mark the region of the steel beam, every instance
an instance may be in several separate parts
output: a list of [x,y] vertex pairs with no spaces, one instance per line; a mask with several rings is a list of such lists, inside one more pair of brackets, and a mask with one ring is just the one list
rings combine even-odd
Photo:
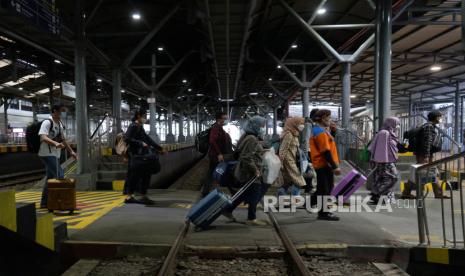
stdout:
[[206,9],[207,19],[208,20],[207,24],[210,41],[210,47],[212,51],[213,57],[214,73],[215,71],[216,82],[218,90],[218,95],[220,98],[222,94],[221,91],[221,86],[219,80],[218,66],[216,58],[216,53],[214,40],[213,35],[213,30],[211,18],[210,14],[209,1],[210,0],[204,0],[204,4]]
[[92,10],[89,16],[87,18],[86,16],[85,27],[86,29],[87,27],[92,20],[95,15],[97,12],[100,6],[103,2],[103,0],[98,0],[97,4],[95,6]]
[[456,83],[456,87],[454,105],[454,109],[455,113],[454,118],[454,140],[459,143],[460,135],[459,131],[460,129],[460,83],[458,80]]
[[253,1],[250,1],[248,13],[244,30],[244,33],[241,44],[240,53],[237,69],[236,73],[236,77],[234,87],[233,98],[237,97],[236,96],[237,90],[239,86],[239,81],[241,77],[242,73],[243,66],[246,48],[247,41],[249,37],[250,33],[250,29],[252,25],[253,20],[252,16],[256,6],[256,0],[251,0]]
[[279,0],[280,4],[297,20],[304,29],[325,48],[330,52],[332,56],[338,60],[339,62],[343,62],[345,61],[339,53],[322,37],[296,12],[283,0]]
[[115,122],[115,135],[120,132],[121,132],[122,129],[121,124],[121,71],[119,68],[113,70],[113,90],[112,109],[112,117],[114,118]]
[[287,66],[282,63],[276,56],[267,49],[265,49],[265,53],[267,53],[277,64],[281,66],[281,69],[283,69],[289,77],[290,77],[301,87],[305,86],[304,85],[287,67]]
[[133,50],[125,59],[122,64],[122,67],[128,67],[131,63],[135,57],[151,40],[161,29],[171,17],[175,14],[179,7],[178,3],[174,8],[169,11],[161,20],[138,44]]
[[350,106],[351,108],[350,99],[351,90],[350,79],[350,63],[346,62],[342,63],[341,64],[341,76],[343,87],[342,96],[342,100],[341,104],[342,108],[342,128],[349,129],[350,127]]
[[342,24],[324,25],[312,25],[311,27],[315,30],[337,29],[348,29],[367,28],[374,28],[375,26],[375,24],[367,23],[369,24]]
[[90,173],[90,163],[88,147],[88,112],[86,84],[86,61],[85,38],[84,1],[75,1],[76,9],[76,31],[75,54],[75,75],[76,97],[76,102],[75,106],[76,112],[76,122],[77,126],[76,133],[77,153],[78,157],[76,174],[80,175]]
[[155,86],[155,90],[158,91],[163,84],[170,78],[172,74],[178,70],[178,69],[183,63],[194,51],[190,51],[179,60],[168,73],[166,73],[163,77]]

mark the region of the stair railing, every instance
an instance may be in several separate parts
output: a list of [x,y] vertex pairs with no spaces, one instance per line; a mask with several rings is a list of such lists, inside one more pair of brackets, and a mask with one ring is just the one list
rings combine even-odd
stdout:
[[[465,248],[464,240],[465,238],[465,228],[464,205],[462,181],[462,173],[461,169],[465,161],[465,152],[461,152],[426,164],[416,165],[412,165],[412,170],[411,177],[414,177],[414,182],[417,190],[416,205],[418,224],[419,245],[431,245],[431,234],[437,234],[442,235],[443,246],[445,247],[451,244],[455,247],[461,242]],[[431,224],[437,221],[428,220],[426,203],[425,199],[429,193],[425,191],[425,184],[432,175],[438,173],[437,180],[440,183],[439,188],[442,194],[449,190],[450,201],[450,205],[448,209],[445,205],[444,198],[441,197],[441,219],[442,233],[431,233]],[[460,217],[462,241],[457,238],[459,229],[456,224],[457,213]],[[458,163],[458,171],[450,171],[450,163]],[[459,192],[459,206],[455,205],[455,197]],[[455,178],[455,182],[451,180]],[[456,192],[453,190],[459,190]]]
[[367,145],[368,141],[356,134],[354,130],[343,128],[338,128],[335,137],[339,155],[340,155],[340,158],[345,160],[362,172],[362,173],[367,174],[370,166],[368,162],[362,158],[363,151]]

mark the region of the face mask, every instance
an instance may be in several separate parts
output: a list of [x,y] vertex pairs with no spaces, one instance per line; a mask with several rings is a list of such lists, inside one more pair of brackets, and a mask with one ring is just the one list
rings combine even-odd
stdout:
[[60,118],[66,118],[67,114],[66,112],[61,112],[60,114]]
[[298,128],[299,131],[303,131],[305,127],[304,125],[299,125]]

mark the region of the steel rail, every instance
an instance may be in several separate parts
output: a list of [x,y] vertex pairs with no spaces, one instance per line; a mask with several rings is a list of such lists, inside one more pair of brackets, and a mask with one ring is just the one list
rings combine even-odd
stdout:
[[291,257],[298,270],[300,275],[304,276],[308,275],[312,275],[311,274],[309,270],[305,264],[301,256],[298,252],[297,249],[286,233],[283,230],[272,213],[273,212],[268,212],[268,214],[269,218],[278,234],[285,248]]

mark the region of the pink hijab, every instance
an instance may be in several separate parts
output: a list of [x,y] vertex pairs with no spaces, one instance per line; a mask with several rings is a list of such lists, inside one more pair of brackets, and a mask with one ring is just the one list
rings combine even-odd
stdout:
[[398,155],[397,157],[398,150],[397,146],[398,142],[398,138],[395,132],[396,128],[400,123],[400,120],[396,117],[390,117],[385,120],[382,129],[377,133],[373,140],[368,149],[371,153],[371,161],[378,163],[395,163],[398,159]]

